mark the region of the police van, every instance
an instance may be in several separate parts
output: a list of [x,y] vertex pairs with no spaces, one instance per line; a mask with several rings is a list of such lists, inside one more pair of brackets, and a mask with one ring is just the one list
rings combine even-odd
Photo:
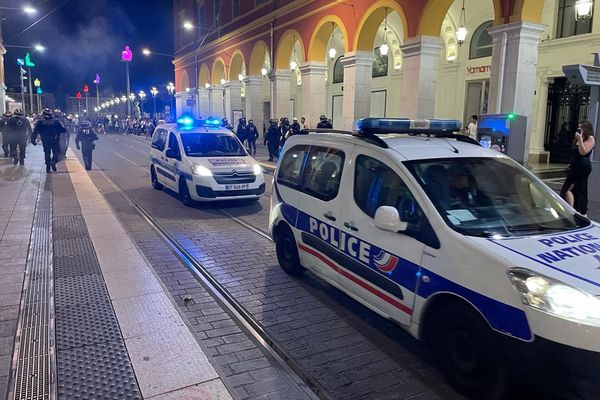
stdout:
[[576,354],[577,363],[597,362],[600,349],[600,227],[579,214],[535,176],[503,154],[483,148],[471,138],[453,133],[461,129],[461,121],[443,120],[371,119],[358,120],[356,132],[312,130],[292,137],[286,142],[275,173],[269,228],[281,267],[290,274],[301,274],[306,268],[374,311],[398,323],[412,335],[428,344],[448,381],[460,392],[474,399],[497,399],[510,387],[512,362],[534,362],[533,370],[540,367],[544,358],[557,358],[559,353]]
[[191,205],[195,202],[242,199],[258,199],[265,191],[265,183],[262,169],[249,154],[233,132],[221,126],[221,122],[216,119],[195,119],[185,116],[177,120],[177,124],[161,124],[154,131],[151,144],[151,165],[150,169],[152,185],[158,191],[166,187],[178,193],[184,204]]

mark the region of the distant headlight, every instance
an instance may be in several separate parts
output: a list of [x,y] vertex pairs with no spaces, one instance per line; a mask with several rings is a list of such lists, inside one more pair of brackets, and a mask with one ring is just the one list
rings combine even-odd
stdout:
[[260,165],[258,164],[254,164],[254,173],[255,175],[259,175],[263,173],[263,171]]
[[600,299],[556,280],[546,277],[525,269],[516,268],[509,271],[509,277],[515,287],[521,295],[522,302],[527,305],[569,320],[587,325],[600,326]]
[[204,177],[208,177],[212,176],[212,172],[207,168],[201,165],[194,165],[193,167],[193,171],[194,175],[202,176]]

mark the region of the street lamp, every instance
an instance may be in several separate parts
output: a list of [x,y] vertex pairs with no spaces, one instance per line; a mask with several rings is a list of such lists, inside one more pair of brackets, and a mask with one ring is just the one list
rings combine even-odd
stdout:
[[173,113],[174,111],[173,102],[175,90],[175,85],[171,82],[169,82],[166,87],[167,87],[167,90],[170,96],[170,116],[169,114],[171,121],[173,118]]
[[36,9],[30,6],[24,6],[21,10],[27,14],[34,14],[38,11]]
[[157,52],[153,51],[148,48],[143,48],[142,51],[143,55],[148,56],[153,55],[157,55],[170,58],[173,59],[174,57],[174,55],[170,54]]
[[144,102],[146,95],[146,94],[143,90],[138,93],[138,94],[141,100],[141,117],[145,116],[144,115]]
[[466,25],[465,3],[465,1],[463,0],[461,12],[459,20],[459,27],[456,32],[457,41],[460,47],[465,42],[466,38],[468,32],[465,25]]
[[39,52],[42,52],[46,50],[45,46],[42,45],[38,43],[36,45],[35,43],[33,47],[34,49],[35,50]]
[[183,28],[189,31],[192,31],[190,30],[194,29],[194,25],[189,21],[185,21],[182,26],[183,26]]
[[158,89],[156,87],[152,87],[150,91],[151,94],[153,98],[153,117],[156,118],[156,97],[158,93]]

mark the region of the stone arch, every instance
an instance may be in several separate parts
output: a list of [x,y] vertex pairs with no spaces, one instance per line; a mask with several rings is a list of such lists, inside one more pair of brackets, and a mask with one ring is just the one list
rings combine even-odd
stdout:
[[544,0],[516,0],[513,12],[510,15],[510,21],[524,21],[537,23],[541,23],[543,7],[544,7]]
[[229,68],[229,72],[230,80],[238,79],[239,74],[246,75],[246,62],[243,54],[239,49],[234,51],[230,64]]
[[326,52],[329,39],[332,34],[332,30],[336,27],[341,30],[344,40],[344,46],[345,52],[350,52],[348,32],[342,20],[338,16],[332,15],[328,15],[321,19],[314,28],[308,48],[307,61],[313,61],[326,62]]
[[221,57],[217,57],[213,63],[211,75],[211,85],[222,85],[221,80],[227,80],[227,73],[224,61]]
[[269,47],[264,41],[260,40],[256,42],[252,50],[250,59],[249,68],[249,75],[256,76],[261,76],[261,70],[264,66],[265,60],[268,56],[269,52]]
[[294,29],[288,29],[281,37],[278,42],[277,49],[275,55],[275,68],[278,70],[284,70],[289,69],[290,59],[293,50],[296,45],[296,41],[298,41],[300,45],[299,47],[301,52],[299,60],[301,64],[305,60],[304,51],[304,44],[300,33]]
[[187,88],[188,89],[190,84],[189,77],[187,71],[183,71],[180,79],[180,83],[179,86],[180,92],[185,92]]
[[211,82],[210,79],[210,70],[207,64],[203,63],[200,67],[199,74],[199,88],[204,88],[206,84]]
[[[421,14],[418,27],[417,35],[439,36],[440,31],[441,31],[444,19],[450,7],[454,2],[456,0],[428,0]],[[506,15],[512,15],[511,10],[507,10],[508,6],[502,5],[505,3],[510,3],[503,0],[492,0],[494,11],[495,25],[498,25],[507,22],[508,18],[503,17]],[[530,2],[530,0],[516,0],[517,2],[526,3]],[[533,2],[541,2],[543,5],[543,0],[533,0]]]
[[395,0],[382,0],[374,3],[366,12],[358,26],[353,49],[357,51],[367,51],[369,52],[373,50],[373,44],[380,26],[385,17],[387,8],[388,16],[391,11],[395,11],[400,17],[402,24],[404,39],[408,37],[408,25],[405,12]]

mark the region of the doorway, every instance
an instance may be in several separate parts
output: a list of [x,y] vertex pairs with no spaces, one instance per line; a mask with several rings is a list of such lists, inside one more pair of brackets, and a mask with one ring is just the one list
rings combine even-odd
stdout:
[[489,87],[489,80],[485,80],[469,81],[468,80],[466,88],[466,94],[464,120],[466,124],[470,120],[472,115],[476,115],[487,114],[488,109]]
[[567,163],[570,161],[571,149],[575,132],[580,121],[587,118],[589,102],[590,90],[590,86],[582,86],[570,83],[567,78],[556,78],[549,86],[546,123],[545,143],[544,141],[545,150],[550,152],[550,163]]

